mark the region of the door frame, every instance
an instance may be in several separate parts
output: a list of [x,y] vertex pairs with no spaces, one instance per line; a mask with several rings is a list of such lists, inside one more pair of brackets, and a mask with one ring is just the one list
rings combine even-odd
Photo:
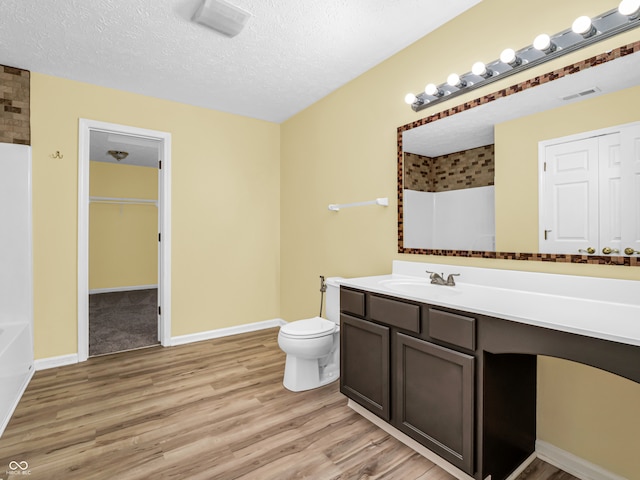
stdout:
[[90,132],[94,131],[135,136],[160,141],[159,158],[162,163],[162,168],[158,170],[159,183],[158,200],[158,226],[161,237],[158,247],[159,270],[158,275],[158,304],[161,308],[158,317],[158,336],[162,346],[171,346],[171,133],[80,118],[79,123],[78,190],[78,362],[87,361],[89,354],[89,187],[90,155]]

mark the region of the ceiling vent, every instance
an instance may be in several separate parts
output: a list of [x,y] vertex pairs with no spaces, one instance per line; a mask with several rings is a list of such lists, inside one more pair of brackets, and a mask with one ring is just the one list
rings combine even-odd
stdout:
[[594,94],[601,91],[598,87],[594,87],[577,93],[573,94],[560,98],[564,101],[567,101],[586,96]]
[[223,0],[204,0],[201,6],[195,13],[193,17],[193,21],[213,29],[229,37],[234,37],[242,30],[251,14]]

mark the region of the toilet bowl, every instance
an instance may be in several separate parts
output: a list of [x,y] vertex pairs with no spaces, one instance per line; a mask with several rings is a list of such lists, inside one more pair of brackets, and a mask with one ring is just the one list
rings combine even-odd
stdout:
[[290,322],[280,328],[278,339],[279,346],[286,353],[286,357],[283,384],[287,389],[295,392],[308,390],[322,386],[339,379],[339,288],[338,277],[326,279],[327,291],[326,306],[327,318],[316,317]]

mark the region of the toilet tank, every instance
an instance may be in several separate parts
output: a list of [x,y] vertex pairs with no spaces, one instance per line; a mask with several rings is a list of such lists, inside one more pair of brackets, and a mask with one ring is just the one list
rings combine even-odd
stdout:
[[326,313],[325,315],[327,319],[337,324],[340,324],[340,281],[343,277],[330,277],[325,280],[326,288]]

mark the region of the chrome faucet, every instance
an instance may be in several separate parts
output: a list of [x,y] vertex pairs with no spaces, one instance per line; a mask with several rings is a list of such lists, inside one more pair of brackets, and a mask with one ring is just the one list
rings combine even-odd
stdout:
[[425,272],[430,274],[431,284],[441,285],[446,286],[455,286],[454,276],[458,276],[461,274],[449,274],[446,281],[443,279],[444,274],[440,274],[429,271]]

